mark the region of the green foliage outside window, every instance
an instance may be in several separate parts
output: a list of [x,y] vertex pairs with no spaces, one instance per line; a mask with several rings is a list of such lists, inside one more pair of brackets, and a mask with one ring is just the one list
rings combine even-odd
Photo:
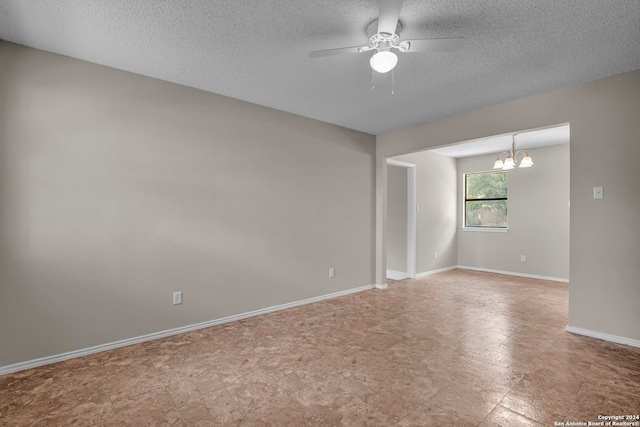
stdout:
[[465,174],[465,227],[482,227],[503,228],[507,228],[507,172],[500,171],[498,172],[488,172]]

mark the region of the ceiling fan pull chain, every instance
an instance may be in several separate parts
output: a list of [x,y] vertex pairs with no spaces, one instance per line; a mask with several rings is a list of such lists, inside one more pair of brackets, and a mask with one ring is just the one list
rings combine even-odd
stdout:
[[393,97],[395,94],[395,70],[392,70],[391,73],[392,84],[391,93]]
[[374,76],[374,71],[372,68],[372,72],[371,87],[371,91],[374,91],[375,89],[374,79],[375,75]]

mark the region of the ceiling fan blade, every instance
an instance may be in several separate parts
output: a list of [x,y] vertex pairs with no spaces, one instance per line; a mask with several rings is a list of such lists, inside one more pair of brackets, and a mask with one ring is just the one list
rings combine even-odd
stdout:
[[436,52],[455,51],[461,49],[464,42],[464,38],[460,37],[454,38],[434,38],[428,39],[406,40],[401,43],[408,43],[409,45],[408,49],[400,51],[411,53],[416,52]]
[[387,33],[391,35],[395,34],[395,33],[403,0],[380,0],[378,23],[378,33]]
[[357,53],[361,53],[364,47],[360,46],[355,47],[350,47],[330,49],[313,51],[309,53],[309,57],[314,58],[329,56],[346,54]]

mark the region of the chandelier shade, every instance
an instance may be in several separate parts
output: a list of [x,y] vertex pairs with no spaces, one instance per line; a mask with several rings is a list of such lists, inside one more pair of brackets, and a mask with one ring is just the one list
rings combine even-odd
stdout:
[[533,166],[534,164],[530,156],[529,155],[525,155],[525,156],[521,161],[519,167],[522,168],[527,168]]

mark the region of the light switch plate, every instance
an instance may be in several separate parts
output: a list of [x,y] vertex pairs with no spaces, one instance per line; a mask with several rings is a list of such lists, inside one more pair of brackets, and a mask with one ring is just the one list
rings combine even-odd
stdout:
[[182,292],[180,291],[178,291],[173,293],[173,304],[175,305],[182,304]]

